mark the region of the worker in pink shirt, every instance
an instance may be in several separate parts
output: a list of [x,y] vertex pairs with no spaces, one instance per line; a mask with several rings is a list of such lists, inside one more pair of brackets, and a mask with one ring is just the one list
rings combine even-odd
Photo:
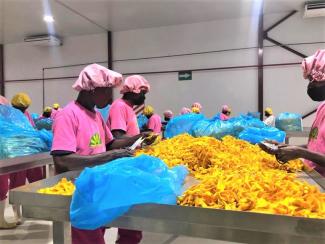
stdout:
[[0,95],[0,105],[9,105],[10,103],[9,102],[5,97]]
[[231,108],[227,105],[223,105],[222,107],[222,111],[220,115],[220,119],[223,120],[224,120],[224,121],[229,119],[231,114]]
[[146,129],[157,134],[160,134],[162,130],[162,123],[161,119],[159,115],[154,113],[154,110],[152,106],[148,105],[144,108],[143,113],[148,119],[147,126],[146,124]]
[[171,110],[167,110],[163,113],[164,117],[164,121],[162,123],[162,130],[163,136],[165,139],[164,132],[165,134],[166,127],[168,123],[173,117],[173,112]]
[[[9,189],[9,174],[4,174],[6,175],[0,175],[0,229],[9,229],[14,228],[16,227],[16,223],[10,223],[6,221],[5,216],[5,210],[7,194]],[[0,106],[8,106],[9,104],[9,102],[5,97],[1,96],[0,97]]]
[[60,107],[61,106],[57,103],[54,103],[52,107],[53,109],[52,108],[51,118],[54,119],[57,113],[62,110]]
[[144,104],[145,98],[146,93],[150,91],[150,86],[147,80],[143,77],[139,75],[134,75],[126,78],[122,87],[119,93],[123,94],[122,98],[115,100],[111,106],[107,123],[113,134],[117,138],[125,136],[131,136],[138,135],[140,132],[137,122],[137,118],[135,113],[133,109],[134,106]]
[[192,104],[191,108],[191,112],[193,113],[200,114],[202,109],[202,105],[200,103],[196,102]]
[[12,98],[11,102],[12,106],[17,109],[21,111],[27,118],[32,126],[35,127],[35,125],[33,119],[32,119],[30,114],[27,109],[31,104],[31,100],[27,93],[18,93]]
[[[284,144],[278,144],[278,150],[272,150],[261,147],[268,152],[276,155],[277,159],[283,162],[299,158],[305,159],[305,163],[316,170],[323,176],[325,176],[325,50],[318,50],[315,54],[303,60],[302,65],[304,78],[310,80],[307,89],[307,93],[312,100],[315,101],[321,102],[317,110],[315,119],[311,128],[308,144],[305,146],[292,146]],[[271,141],[275,144],[278,143]]]
[[52,108],[48,106],[46,107],[45,107],[43,111],[42,116],[41,116],[36,120],[48,119],[46,118],[51,118],[52,110]]
[[[113,136],[116,138],[123,138],[138,135],[140,131],[137,121],[136,115],[133,109],[134,106],[144,104],[145,99],[145,95],[149,92],[150,88],[149,82],[143,77],[139,75],[134,75],[126,78],[122,87],[119,93],[123,94],[122,98],[115,100],[111,105],[108,119],[107,124],[112,132]],[[121,227],[118,231],[118,239],[116,243],[121,244],[135,244],[140,242],[142,238],[142,231],[131,230],[121,229]],[[152,138],[149,144],[153,142],[156,138]],[[149,135],[150,133],[145,134]]]
[[[97,64],[92,64],[83,69],[73,87],[79,93],[76,101],[71,102],[62,110],[57,114],[54,121],[53,130],[54,136],[52,149],[51,153],[54,160],[56,173],[61,173],[74,170],[81,170],[86,167],[89,167],[104,163],[119,158],[133,156],[133,152],[127,149],[120,149],[130,146],[143,135],[139,134],[132,137],[128,137],[119,139],[114,138],[103,119],[102,115],[96,109],[96,107],[100,109],[106,107],[109,102],[109,96],[111,87],[117,87],[122,81],[122,75]],[[99,228],[95,230],[83,230],[72,227],[72,244],[101,244],[105,243],[104,238],[105,228]]]
[[172,119],[174,115],[172,111],[171,110],[167,110],[163,113],[164,117],[164,122],[165,120],[166,124]]
[[[23,185],[26,183],[26,179],[28,179],[29,184],[30,183],[44,179],[43,167],[38,167],[30,169],[10,174],[10,189],[12,189]],[[21,111],[25,115],[32,126],[35,127],[35,125],[33,119],[32,119],[30,114],[27,109],[31,104],[31,100],[29,96],[25,93],[18,93],[12,98],[11,103],[13,107]],[[21,224],[22,223],[22,219],[21,210],[19,205],[13,205],[14,216],[17,223],[17,224]]]
[[191,109],[187,108],[188,107],[183,107],[180,112],[180,115],[188,114],[192,112]]

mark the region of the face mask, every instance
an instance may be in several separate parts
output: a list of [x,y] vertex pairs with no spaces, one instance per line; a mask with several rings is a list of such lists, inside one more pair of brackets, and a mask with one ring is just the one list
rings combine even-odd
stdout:
[[319,85],[316,83],[309,83],[309,84],[307,88],[307,93],[312,100],[315,101],[324,101],[325,99],[325,84]]
[[144,93],[140,93],[140,96],[136,99],[134,101],[135,106],[136,105],[140,105],[144,104],[145,98],[145,94]]

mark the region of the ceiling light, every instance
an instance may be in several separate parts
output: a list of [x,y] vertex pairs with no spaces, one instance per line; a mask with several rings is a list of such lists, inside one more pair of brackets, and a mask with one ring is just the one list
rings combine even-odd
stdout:
[[53,23],[54,21],[54,20],[53,16],[49,15],[45,15],[43,18],[44,21],[49,23]]

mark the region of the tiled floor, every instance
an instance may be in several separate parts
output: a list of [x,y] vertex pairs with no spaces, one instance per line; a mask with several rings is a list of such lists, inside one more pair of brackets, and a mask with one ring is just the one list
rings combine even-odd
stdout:
[[[23,225],[19,226],[15,229],[11,230],[0,230],[0,244],[48,244],[52,243],[52,229],[51,222],[46,221],[26,220]],[[141,244],[202,244],[230,244],[230,242],[218,241],[205,239],[193,238],[163,234],[145,232],[144,237]],[[117,233],[117,229],[113,228],[106,231],[105,239],[107,244],[114,244],[116,239]],[[13,215],[12,210],[9,205],[6,209],[6,216],[8,221],[13,221]]]

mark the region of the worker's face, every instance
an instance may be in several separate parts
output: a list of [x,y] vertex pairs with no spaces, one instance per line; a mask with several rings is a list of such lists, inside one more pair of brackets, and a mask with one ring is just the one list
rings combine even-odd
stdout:
[[316,82],[310,82],[307,88],[307,93],[312,100],[315,101],[324,101],[325,99],[325,79],[324,81]]
[[51,112],[44,112],[43,115],[44,117],[49,118],[51,117]]
[[20,107],[12,106],[15,108],[19,110],[24,113],[27,109],[29,107]]
[[100,109],[104,108],[109,104],[110,100],[110,89],[112,88],[95,88],[92,93],[93,102],[95,103],[96,107]]
[[146,97],[145,98],[146,93],[145,91],[141,91],[139,94],[133,93],[134,94],[133,97],[133,101],[134,105],[140,105],[144,104]]
[[229,111],[223,111],[224,114],[228,116],[232,115],[231,114],[231,112]]
[[267,112],[265,112],[265,117],[269,117],[271,115]]

